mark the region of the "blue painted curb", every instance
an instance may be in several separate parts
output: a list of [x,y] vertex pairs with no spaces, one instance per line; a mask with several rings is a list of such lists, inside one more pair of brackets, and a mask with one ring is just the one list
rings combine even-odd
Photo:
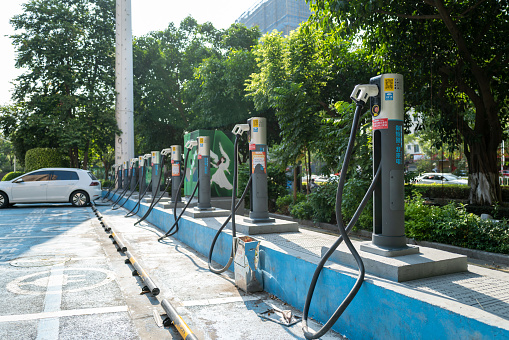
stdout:
[[[433,302],[437,297],[430,299],[428,294],[386,280],[367,278],[353,301],[333,327],[334,330],[352,339],[509,339],[509,321],[496,316],[478,319],[466,316],[444,308]],[[302,311],[311,279],[319,259],[299,252],[289,253],[271,248],[269,244],[262,242],[260,246],[260,267],[263,272],[264,290]],[[356,279],[356,274],[338,269],[324,268],[317,283],[310,310],[309,315],[320,322],[325,322],[333,313],[354,284]],[[208,257],[209,247],[217,230],[205,224],[218,223],[212,219],[197,220],[183,216],[179,223],[179,231],[173,236]],[[231,253],[232,235],[223,232],[217,241],[213,256],[213,260],[222,265],[226,264]],[[166,232],[174,222],[173,212],[154,209],[146,220]],[[131,210],[137,202],[131,199],[123,207]],[[141,205],[138,215],[143,216],[148,209],[147,205]],[[233,271],[233,264],[229,269]],[[473,307],[462,305],[467,308]]]

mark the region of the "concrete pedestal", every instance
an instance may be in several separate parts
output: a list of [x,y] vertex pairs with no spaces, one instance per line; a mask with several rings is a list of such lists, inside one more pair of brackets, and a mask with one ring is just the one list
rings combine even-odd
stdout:
[[[425,247],[419,247],[419,253],[392,257],[384,256],[361,250],[366,246],[372,246],[370,242],[352,242],[358,251],[363,260],[366,271],[368,273],[397,282],[401,282],[454,273],[467,271],[467,257],[465,256]],[[344,243],[330,256],[329,261],[357,268],[355,260]],[[322,256],[329,249],[326,247],[322,247]]]
[[218,209],[214,208],[201,210],[196,207],[192,208],[192,209],[188,208],[184,213],[185,216],[196,218],[220,217],[225,217],[230,215],[230,211],[228,210],[222,209]]
[[[294,232],[298,232],[299,228],[298,223],[279,219],[274,219],[274,222],[264,223],[251,223],[247,221],[243,216],[236,215],[236,230],[241,233],[248,235],[252,235],[274,233]],[[231,230],[231,221],[228,225]]]

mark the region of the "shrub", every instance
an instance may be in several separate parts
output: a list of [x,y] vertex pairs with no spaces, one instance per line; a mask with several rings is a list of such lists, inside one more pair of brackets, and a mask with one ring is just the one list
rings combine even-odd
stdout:
[[280,213],[288,215],[290,212],[290,206],[293,202],[293,196],[291,195],[286,195],[278,198],[277,197],[276,204],[276,211]]
[[426,205],[423,201],[421,196],[418,194],[406,203],[405,217],[405,226],[407,236],[420,240],[424,240],[449,244],[456,246],[493,252],[509,254],[509,225],[506,219],[497,222],[492,220],[481,220],[480,217],[467,211],[465,205],[452,203],[446,205],[442,207]]
[[9,181],[15,178],[24,174],[24,172],[17,171],[15,172],[10,172],[5,175],[2,179],[2,181]]
[[446,185],[436,184],[405,184],[405,196],[410,197],[414,195],[414,193],[419,193],[423,197],[437,198],[460,199],[468,199],[470,191],[470,187],[466,185],[454,185],[450,184]]
[[[336,198],[338,178],[336,178],[318,187],[313,193],[308,196],[308,200],[313,208],[313,219],[320,222],[337,223],[335,214],[336,206]],[[346,183],[343,192],[342,210],[343,218],[345,224],[349,222],[355,213],[370,184],[369,180],[356,177],[351,177]],[[372,230],[372,202],[371,197],[354,228],[354,230],[363,229]]]
[[291,215],[296,218],[304,220],[309,220],[313,217],[314,213],[314,210],[312,206],[309,201],[305,200],[300,202],[299,202],[291,206]]
[[267,169],[268,201],[268,205],[269,211],[275,211],[277,204],[277,200],[278,198],[286,195],[287,193],[286,184],[287,186],[287,180],[285,172],[278,167],[268,162]]
[[45,148],[35,148],[27,151],[25,157],[25,168],[27,172],[35,170],[42,168],[55,167],[65,167],[67,166],[63,156],[59,151],[55,149]]
[[335,207],[337,184],[337,179],[331,179],[330,181],[324,184],[317,187],[312,193],[308,195],[308,200],[314,212],[313,217],[314,220],[319,222],[334,223],[335,219]]
[[109,188],[112,184],[113,182],[111,180],[105,179],[99,179],[99,180],[101,183],[101,188]]
[[[343,202],[342,206],[343,218],[345,222],[350,221],[359,206],[369,187],[372,179],[365,179],[353,176],[346,182],[343,195]],[[372,216],[373,212],[373,207],[372,194],[353,229],[354,230],[364,229],[367,230],[372,230],[373,220]]]
[[297,193],[297,197],[295,203],[293,200],[293,194],[290,194],[277,198],[276,203],[276,208],[278,212],[285,214],[290,214],[291,209],[294,205],[304,201],[306,201],[306,195],[302,193]]
[[[269,211],[275,211],[277,206],[277,198],[287,195],[286,184],[286,174],[278,167],[268,162],[267,169],[268,200]],[[238,173],[238,190],[237,194],[240,198],[249,179],[250,174],[249,163],[239,164]],[[247,209],[250,205],[250,195],[246,193],[245,203]]]

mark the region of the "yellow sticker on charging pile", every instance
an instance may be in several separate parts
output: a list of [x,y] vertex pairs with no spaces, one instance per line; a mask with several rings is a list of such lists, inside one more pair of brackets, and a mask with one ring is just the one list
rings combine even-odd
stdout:
[[258,127],[259,125],[258,126],[259,122],[258,124],[258,119],[254,119],[253,122],[253,127]]
[[384,91],[394,91],[394,78],[385,78],[384,81]]

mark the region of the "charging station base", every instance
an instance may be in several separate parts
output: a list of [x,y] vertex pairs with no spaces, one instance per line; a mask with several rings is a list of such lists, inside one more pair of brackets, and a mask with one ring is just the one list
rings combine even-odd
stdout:
[[225,217],[230,215],[230,211],[228,210],[214,208],[206,209],[199,209],[196,207],[192,208],[194,209],[187,209],[184,213],[185,216],[196,218],[220,217]]
[[389,249],[382,247],[378,246],[370,242],[360,244],[360,250],[378,255],[386,257],[395,257],[419,253],[419,247],[412,245],[408,245],[402,248]]
[[[468,271],[467,256],[452,253],[436,249],[425,247],[419,247],[418,253],[389,257],[368,252],[361,250],[372,243],[370,242],[360,242],[352,241],[362,258],[367,273],[393,281],[401,282],[425,278],[442,275]],[[328,260],[336,263],[352,267],[357,268],[355,260],[343,242]],[[329,248],[323,247],[321,251],[322,256]]]
[[[173,209],[175,204],[173,201],[172,203],[170,199],[169,201],[162,202],[162,201],[157,204],[158,209],[159,208],[166,209]],[[177,204],[177,208],[182,208],[187,204],[184,202],[178,202]]]
[[[279,219],[274,219],[273,222],[261,223],[253,223],[248,220],[250,219],[237,215],[236,216],[236,230],[241,233],[248,235],[266,234],[273,233],[298,232],[299,228],[298,223]],[[231,222],[228,224],[231,229]]]
[[[151,203],[153,199],[153,197],[150,193],[150,195],[145,195],[145,197],[143,197],[142,202],[147,203]],[[168,194],[169,193],[164,193],[162,198],[160,199],[162,200],[169,197]],[[156,199],[160,197],[160,194],[159,196],[158,194]]]

